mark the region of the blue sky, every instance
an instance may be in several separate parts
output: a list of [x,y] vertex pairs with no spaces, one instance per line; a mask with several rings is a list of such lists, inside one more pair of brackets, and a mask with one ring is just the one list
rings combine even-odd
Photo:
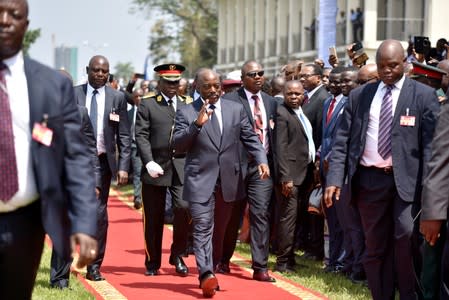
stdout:
[[115,71],[114,67],[117,62],[131,62],[136,72],[143,72],[144,61],[148,53],[148,38],[151,27],[151,21],[141,13],[135,14],[129,14],[132,0],[78,0],[74,1],[62,0],[28,0],[30,9],[30,29],[41,28],[41,36],[30,49],[30,56],[47,65],[53,66],[53,48],[52,35],[56,46],[64,45],[78,48],[78,81],[82,79],[81,76],[85,75],[85,67],[92,56],[98,54],[104,55],[109,59],[111,72]]

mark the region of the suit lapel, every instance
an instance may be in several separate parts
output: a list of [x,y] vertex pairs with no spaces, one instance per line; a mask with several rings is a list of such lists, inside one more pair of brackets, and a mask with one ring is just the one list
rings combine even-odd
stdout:
[[329,130],[333,130],[335,126],[339,115],[342,108],[345,104],[347,100],[347,97],[343,96],[343,98],[342,98],[334,109],[329,123],[327,127]]
[[[202,130],[204,130],[209,137],[212,142],[217,149],[220,149],[220,137],[215,136],[212,129],[210,125],[210,120],[208,120],[203,126]],[[198,114],[201,109],[203,105],[203,101],[199,98],[192,104],[193,105],[198,115]]]
[[294,126],[302,132],[302,133],[306,138],[307,140],[307,135],[305,129],[302,124],[301,121],[296,113],[290,107],[284,106],[286,107],[289,114],[290,114],[290,118],[291,118],[295,121],[292,123],[296,125]]
[[40,81],[36,80],[37,76],[34,75],[35,71],[31,62],[26,58],[24,58],[24,63],[25,73],[27,80],[28,93],[29,103],[30,113],[29,111],[30,116],[30,120],[29,125],[31,132],[35,122],[42,122],[42,118],[44,113],[43,109],[44,101],[32,101],[35,96],[37,99],[40,92],[40,88],[42,88]]
[[83,84],[85,85],[82,85],[82,89],[83,93],[80,93],[83,95],[78,94],[78,99],[76,99],[78,104],[82,106],[86,106],[86,100],[87,88],[87,84]]
[[254,127],[254,121],[251,109],[249,103],[249,101],[246,96],[245,92],[243,88],[238,89],[238,93],[240,100],[244,107],[246,112],[247,112],[248,118],[250,122],[252,127]]
[[104,126],[104,128],[107,128],[108,123],[109,119],[109,115],[112,111],[113,103],[113,98],[111,92],[108,87],[109,86],[105,86],[105,99],[104,116],[103,120]]
[[411,87],[412,83],[413,82],[406,77],[397,102],[393,119],[393,127],[395,123],[396,124],[400,124],[399,120],[400,118],[401,112],[405,111],[404,107],[405,107],[408,102],[409,99],[413,99],[412,94],[411,96],[411,91],[414,90],[412,86]]

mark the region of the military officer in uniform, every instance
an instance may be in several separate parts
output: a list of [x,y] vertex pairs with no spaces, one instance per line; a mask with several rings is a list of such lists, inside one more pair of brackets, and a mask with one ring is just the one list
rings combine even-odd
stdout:
[[143,215],[145,246],[146,250],[145,261],[146,270],[145,275],[150,276],[158,275],[161,264],[162,240],[166,194],[168,188],[172,198],[174,216],[173,225],[173,240],[169,263],[175,266],[177,274],[187,277],[188,269],[181,257],[186,249],[187,241],[187,231],[190,218],[188,211],[188,204],[183,198],[183,188],[185,155],[181,154],[175,155],[170,146],[171,137],[173,132],[176,109],[188,104],[193,100],[189,97],[178,96],[177,92],[182,73],[186,67],[176,64],[162,64],[153,69],[159,76],[158,93],[153,93],[143,97],[136,114],[135,134],[138,151],[143,163],[141,176],[142,184]]

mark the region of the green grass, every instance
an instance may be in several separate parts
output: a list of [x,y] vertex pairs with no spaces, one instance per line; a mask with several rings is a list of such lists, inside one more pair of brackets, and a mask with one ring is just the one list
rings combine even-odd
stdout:
[[[332,300],[359,300],[372,299],[368,288],[361,285],[354,284],[348,279],[342,275],[334,274],[329,274],[324,272],[322,263],[303,259],[299,256],[301,253],[297,251],[296,256],[297,267],[296,265],[296,272],[291,274],[285,273],[281,275],[307,288],[318,292]],[[249,244],[238,243],[237,246],[236,251],[246,259],[250,259],[251,257]],[[273,270],[275,263],[275,256],[270,255],[269,260],[269,269]]]
[[79,300],[95,299],[95,297],[87,291],[84,287],[81,282],[76,279],[75,275],[71,274],[70,277],[69,289],[60,290],[51,288],[49,283],[50,269],[51,249],[46,245],[45,245],[43,254],[41,260],[40,267],[37,276],[32,298],[34,300],[60,300],[62,299]]

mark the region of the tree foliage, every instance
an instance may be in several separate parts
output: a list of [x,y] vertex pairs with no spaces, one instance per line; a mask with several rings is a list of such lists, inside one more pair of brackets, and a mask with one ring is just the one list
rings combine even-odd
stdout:
[[198,67],[211,67],[216,64],[217,56],[217,34],[218,22],[216,0],[134,0],[135,9],[144,10],[149,18],[155,19],[149,38],[149,50],[154,64],[165,63],[171,61],[179,61],[186,66],[188,74],[192,75]]
[[41,31],[40,29],[36,29],[32,30],[28,30],[25,34],[23,42],[23,46],[22,48],[24,55],[28,56],[31,45],[40,37]]
[[122,78],[125,81],[123,82],[127,82],[131,77],[134,72],[134,67],[133,67],[131,62],[121,63],[123,62],[117,62],[114,68],[115,72],[113,73],[115,78],[118,79]]

